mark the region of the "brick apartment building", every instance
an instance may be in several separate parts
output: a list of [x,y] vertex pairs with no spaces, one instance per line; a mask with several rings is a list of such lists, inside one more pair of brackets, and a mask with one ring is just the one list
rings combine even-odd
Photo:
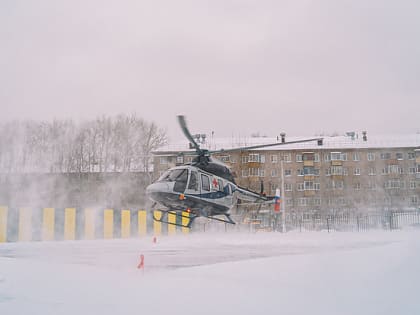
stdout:
[[[246,150],[214,154],[213,156],[227,164],[236,175],[235,179],[238,185],[259,192],[262,181],[266,195],[274,195],[276,188],[282,188],[285,205],[288,212],[321,214],[333,214],[351,212],[409,211],[418,209],[420,205],[420,134],[409,135],[373,136],[362,133],[351,132],[343,136],[323,136],[322,144],[317,141],[281,145],[282,137],[271,138],[263,137],[236,139],[210,139],[202,135],[197,137],[202,147],[211,150],[216,150],[270,143],[279,143],[279,145],[260,149]],[[188,141],[169,145],[154,153],[154,177],[156,178],[168,168],[190,162],[193,157]],[[285,142],[303,139],[289,138]]]

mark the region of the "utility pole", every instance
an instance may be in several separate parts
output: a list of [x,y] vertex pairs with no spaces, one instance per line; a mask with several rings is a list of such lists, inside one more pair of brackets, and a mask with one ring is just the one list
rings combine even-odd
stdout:
[[282,222],[282,232],[285,233],[286,231],[286,204],[285,199],[284,180],[284,173],[283,162],[283,158],[280,159],[281,173],[281,188],[280,186],[281,192],[281,204]]

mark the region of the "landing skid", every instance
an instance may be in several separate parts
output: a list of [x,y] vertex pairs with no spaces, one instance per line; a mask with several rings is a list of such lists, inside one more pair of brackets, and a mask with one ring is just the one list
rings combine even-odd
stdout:
[[[156,217],[154,211],[153,214],[153,218],[155,221],[171,225],[178,226],[186,228],[191,228],[191,226],[194,221],[197,217],[200,217],[200,215],[195,214],[185,215],[181,213],[174,211],[169,210],[165,211],[161,211],[161,217],[159,218]],[[212,216],[201,216],[204,217],[213,220],[226,223],[233,224],[237,224],[231,219],[229,214],[223,214],[226,218],[227,219],[223,219]],[[182,224],[171,222],[168,219],[168,214],[172,214],[176,216],[178,218],[186,218],[189,220],[187,224]]]
[[[178,226],[186,228],[191,228],[191,226],[193,222],[198,216],[199,215],[192,214],[188,215],[184,215],[181,213],[169,210],[165,211],[161,211],[161,217],[159,218],[156,217],[154,211],[153,214],[153,218],[155,221],[171,225]],[[182,224],[171,222],[168,219],[168,214],[173,214],[177,218],[184,218],[188,219],[188,223],[186,224]]]

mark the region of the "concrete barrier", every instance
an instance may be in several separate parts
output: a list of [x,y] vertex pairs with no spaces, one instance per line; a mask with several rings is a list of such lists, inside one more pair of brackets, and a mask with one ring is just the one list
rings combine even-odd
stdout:
[[[76,240],[111,239],[120,238],[144,237],[150,234],[155,236],[166,235],[175,235],[178,233],[189,233],[189,229],[173,225],[169,225],[154,221],[151,213],[148,213],[144,210],[134,210],[126,209],[118,210],[114,209],[72,208],[35,208],[25,207],[12,209],[6,206],[0,206],[0,243],[4,242]],[[177,217],[171,213],[168,217],[169,222],[173,223],[177,223]],[[157,218],[161,216],[161,211],[154,209],[154,213]],[[188,218],[182,218],[182,224],[188,224]],[[189,215],[185,211],[182,215]]]

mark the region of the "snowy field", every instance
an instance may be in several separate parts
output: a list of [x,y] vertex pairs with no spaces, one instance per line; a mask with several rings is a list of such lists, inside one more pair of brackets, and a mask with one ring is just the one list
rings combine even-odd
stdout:
[[[129,240],[16,243],[0,244],[0,314],[73,314],[169,314],[352,314],[420,314],[420,231],[407,231],[352,233],[326,233],[322,232],[237,234],[233,233],[180,235],[160,238],[155,245],[151,237]],[[136,269],[142,253],[145,258],[145,270]]]

